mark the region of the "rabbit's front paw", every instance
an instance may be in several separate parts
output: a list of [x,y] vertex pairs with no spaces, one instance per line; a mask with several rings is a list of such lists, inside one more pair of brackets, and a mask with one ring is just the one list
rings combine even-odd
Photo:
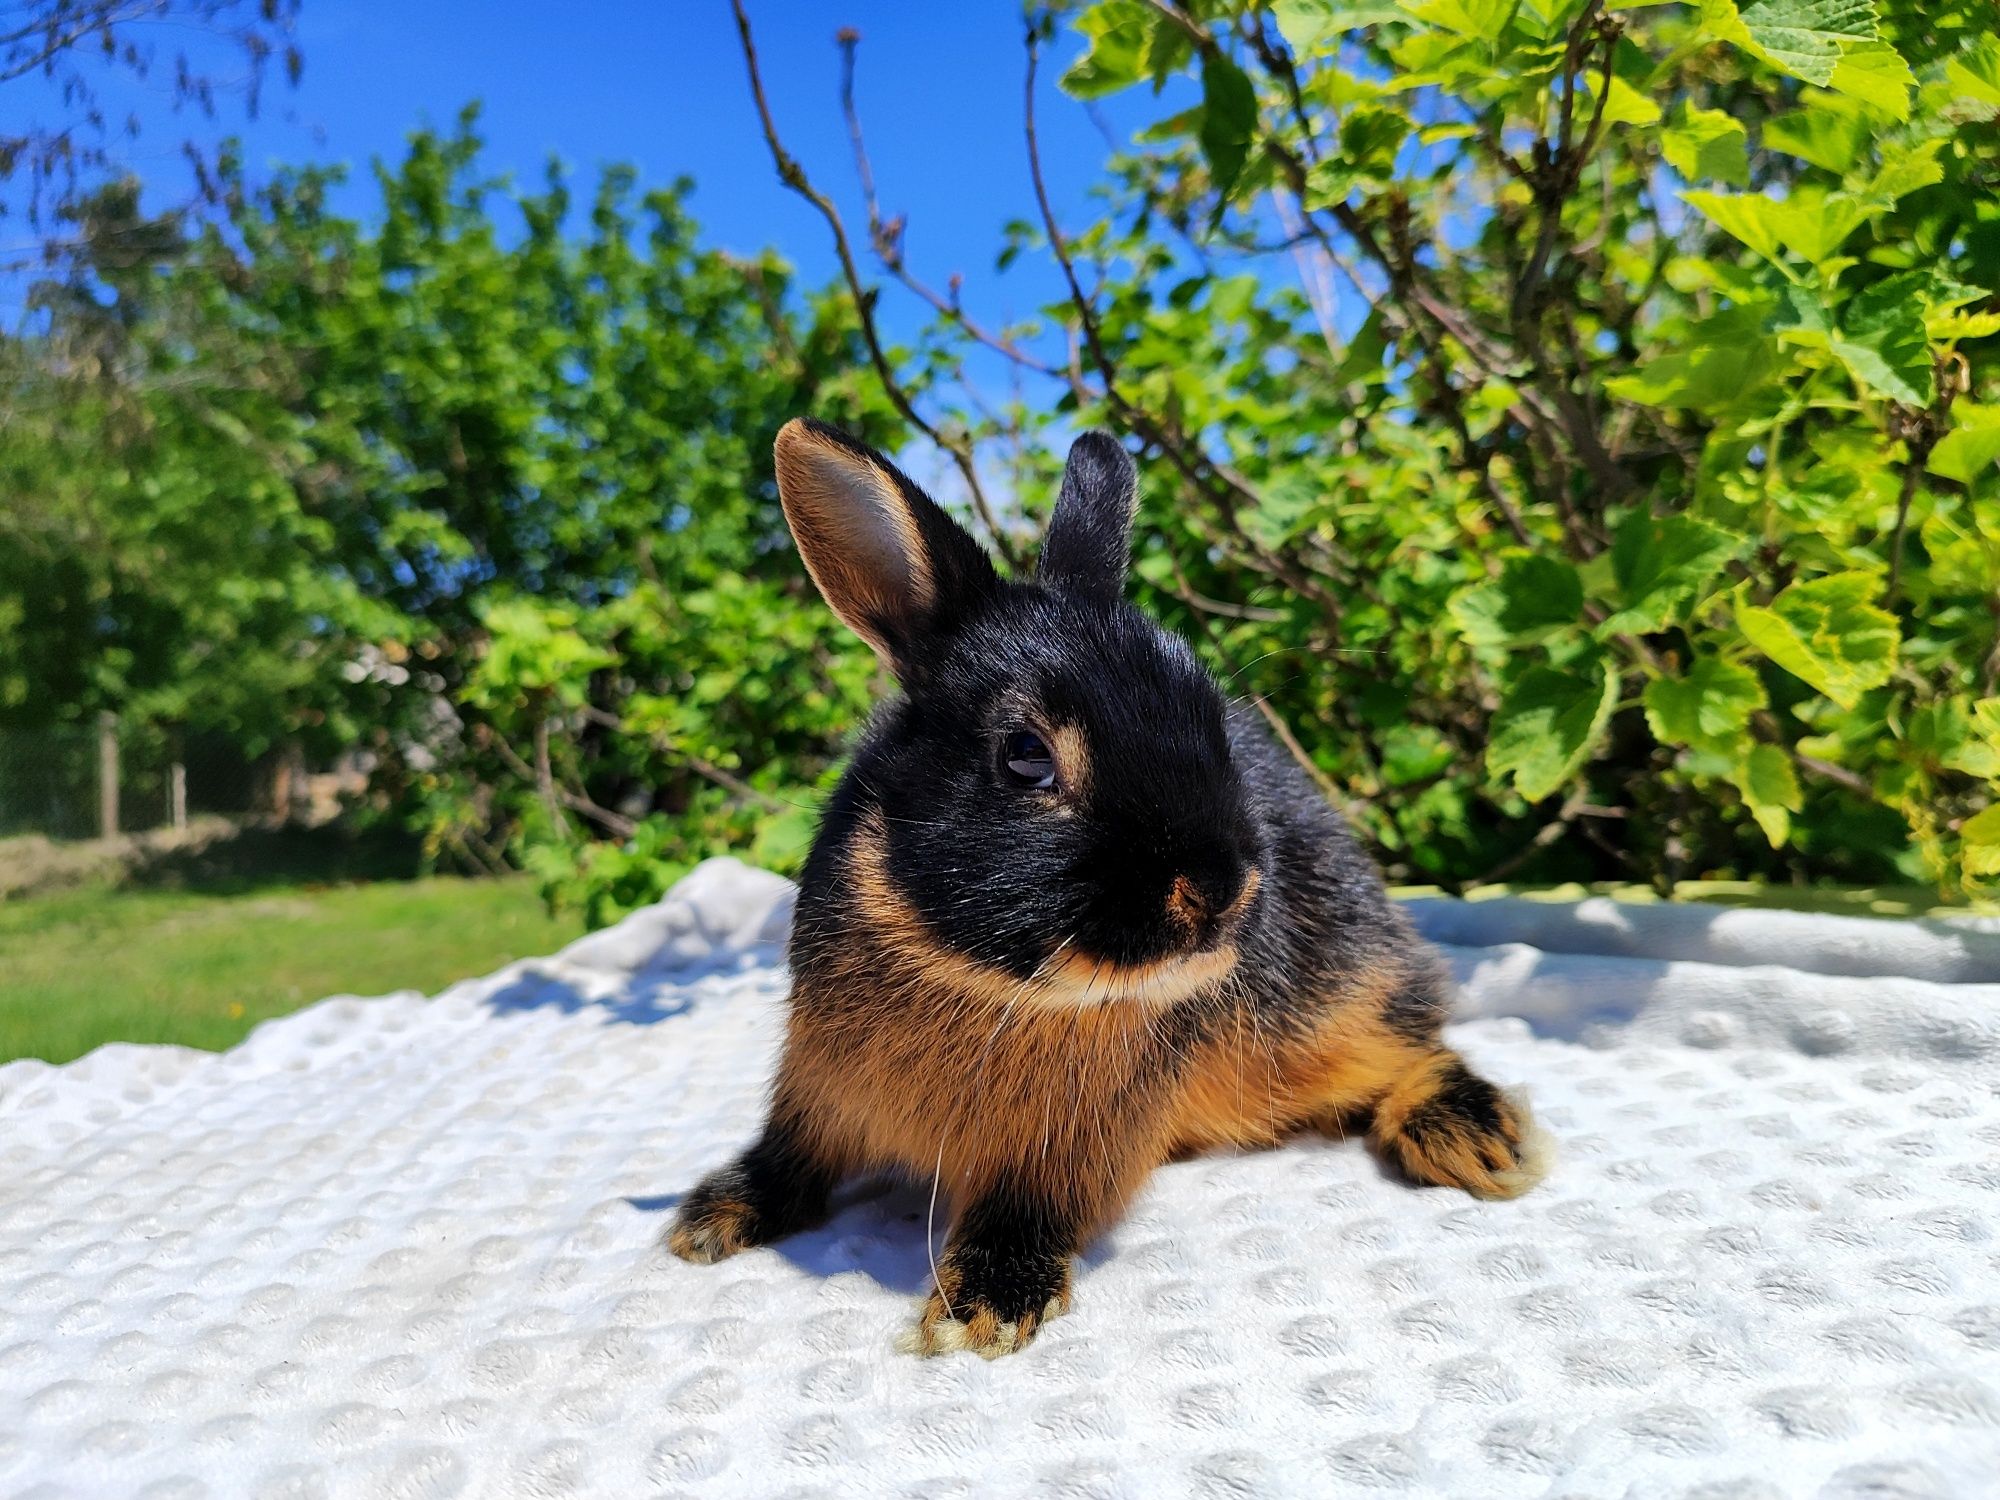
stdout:
[[762,1242],[756,1211],[748,1202],[704,1182],[680,1205],[666,1238],[667,1247],[679,1258],[699,1264],[712,1264]]
[[823,1219],[837,1172],[810,1148],[809,1139],[794,1119],[774,1114],[759,1141],[736,1161],[707,1175],[683,1200],[666,1235],[666,1246],[680,1258],[700,1264],[714,1263],[749,1248],[780,1239]]
[[1532,1118],[1524,1093],[1504,1091],[1469,1070],[1455,1054],[1441,1051],[1402,1081],[1377,1108],[1369,1138],[1391,1163],[1417,1183],[1458,1187],[1478,1197],[1500,1199],[1516,1197],[1543,1179],[1553,1159],[1553,1144]]
[[1068,1257],[1028,1256],[999,1263],[985,1257],[960,1257],[948,1254],[937,1270],[937,1283],[925,1302],[918,1324],[899,1341],[900,1349],[925,1356],[967,1349],[989,1359],[1024,1348],[1033,1339],[1041,1324],[1069,1310],[1070,1270]]

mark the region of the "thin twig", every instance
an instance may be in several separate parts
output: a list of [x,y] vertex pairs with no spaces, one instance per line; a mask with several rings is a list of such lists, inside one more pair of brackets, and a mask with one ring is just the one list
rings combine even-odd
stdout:
[[1255,486],[1228,464],[1213,458],[1182,432],[1129,400],[1119,387],[1116,367],[1105,344],[1092,297],[1085,292],[1049,197],[1040,154],[1035,105],[1039,52],[1038,38],[1032,25],[1025,36],[1027,61],[1024,94],[1024,131],[1032,184],[1049,246],[1062,272],[1087,351],[1104,384],[1103,399],[1132,431],[1159,450],[1195,489],[1215,502],[1267,572],[1284,580],[1291,587],[1336,609],[1339,600],[1244,532],[1238,519],[1242,506],[1257,507],[1262,499]]
[[781,182],[815,207],[829,226],[844,278],[848,286],[871,363],[884,390],[901,417],[949,455],[962,476],[975,511],[1010,567],[1019,567],[1020,561],[1011,538],[1000,526],[979,477],[970,441],[949,438],[918,412],[887,357],[875,321],[875,293],[863,284],[842,218],[834,203],[813,185],[799,162],[786,150],[778,134],[762,80],[751,25],[741,0],[731,0],[754,103],[766,142]]
[[854,92],[855,66],[860,34],[851,27],[840,30],[836,39],[842,53],[841,102],[866,207],[871,247],[883,268],[906,288],[973,339],[1023,367],[1055,379],[1063,373],[1023,349],[1016,340],[983,328],[967,315],[957,295],[944,296],[917,278],[909,268],[903,242],[905,219],[900,215],[892,221],[883,219]]
[[1583,814],[1588,804],[1584,793],[1579,791],[1565,801],[1552,821],[1545,824],[1522,846],[1483,874],[1466,884],[1472,886],[1492,884],[1503,879],[1525,865],[1540,851],[1557,841],[1577,818]]
[[[484,742],[491,746],[518,776],[535,782],[558,827],[564,825],[556,804],[570,809],[594,822],[618,839],[629,838],[636,830],[637,822],[610,809],[604,808],[588,797],[554,781],[552,772],[544,780],[544,773],[519,755],[503,736],[489,728]],[[536,754],[538,766],[544,763],[547,747],[545,718],[537,725]]]

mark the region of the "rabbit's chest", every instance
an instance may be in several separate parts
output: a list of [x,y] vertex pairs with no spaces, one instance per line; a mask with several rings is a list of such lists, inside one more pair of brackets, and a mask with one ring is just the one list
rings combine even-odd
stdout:
[[942,994],[883,1018],[815,1015],[810,1007],[795,1009],[790,1040],[792,1059],[821,1081],[821,1095],[841,1118],[860,1155],[930,1175],[941,1155],[968,1165],[1096,1150],[1136,1130],[1148,1133],[1171,1081],[1171,1072],[1138,1007],[1110,1005],[1080,1009],[979,1007]]

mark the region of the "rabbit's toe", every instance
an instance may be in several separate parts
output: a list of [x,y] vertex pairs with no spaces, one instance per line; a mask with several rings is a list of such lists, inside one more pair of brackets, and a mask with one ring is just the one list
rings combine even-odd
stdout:
[[1504,1199],[1521,1195],[1543,1178],[1553,1159],[1553,1143],[1535,1122],[1523,1093],[1505,1092],[1472,1072],[1454,1054],[1440,1053],[1402,1082],[1377,1106],[1369,1139],[1391,1164],[1417,1183],[1459,1187],[1479,1198]]
[[749,1203],[699,1189],[680,1206],[666,1236],[666,1246],[679,1258],[698,1264],[712,1264],[761,1242],[757,1229],[757,1215]]
[[990,1359],[1023,1349],[1031,1342],[1043,1323],[1069,1310],[1070,1282],[1068,1263],[1032,1276],[1007,1278],[1006,1286],[971,1286],[961,1268],[948,1260],[938,1268],[938,1284],[927,1297],[917,1324],[897,1341],[901,1351],[926,1356],[966,1350]]

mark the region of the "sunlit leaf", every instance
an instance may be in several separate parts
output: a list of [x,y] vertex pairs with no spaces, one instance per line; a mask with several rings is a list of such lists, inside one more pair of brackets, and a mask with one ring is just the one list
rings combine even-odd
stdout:
[[1847,45],[1842,51],[1828,81],[1832,90],[1857,98],[1899,121],[1909,118],[1909,93],[1915,84],[1915,78],[1907,62],[1885,41],[1876,40]]
[[1742,549],[1742,539],[1706,522],[1687,516],[1657,517],[1644,510],[1634,512],[1618,529],[1611,554],[1620,607],[1599,628],[1600,634],[1645,633],[1665,628],[1708,591],[1726,562]]
[[1756,821],[1773,847],[1783,847],[1789,839],[1792,814],[1803,810],[1803,795],[1791,757],[1777,744],[1759,743],[1750,748],[1731,773],[1730,780],[1735,784]]
[[1747,136],[1742,125],[1724,112],[1691,106],[1661,134],[1662,150],[1668,161],[1689,181],[1721,181],[1738,187],[1748,184]]
[[1743,605],[1735,613],[1744,635],[1779,666],[1827,695],[1843,708],[1854,708],[1863,692],[1887,682],[1894,669],[1901,638],[1896,618],[1873,603],[1881,586],[1876,574],[1854,571],[1791,584],[1766,607]]
[[1560,559],[1537,554],[1508,557],[1498,577],[1455,595],[1448,606],[1467,639],[1477,645],[1498,646],[1539,635],[1551,629],[1572,625],[1578,620],[1583,604],[1583,586],[1574,566]]
[[1661,742],[1708,748],[1725,747],[1742,736],[1753,713],[1767,704],[1760,678],[1752,670],[1718,656],[1705,655],[1696,659],[1684,677],[1657,676],[1646,685],[1644,701],[1649,726]]
[[1617,679],[1600,660],[1564,670],[1536,666],[1523,674],[1508,693],[1493,720],[1486,755],[1488,770],[1496,779],[1511,776],[1518,792],[1529,801],[1540,801],[1565,785],[1585,762],[1608,721],[1617,700]]
[[2000,875],[2000,802],[1997,802],[1967,820],[1959,830],[1964,868],[1968,876],[1981,877]]
[[1844,174],[1859,162],[1867,148],[1872,133],[1869,122],[1855,105],[1829,95],[1810,95],[1802,107],[1765,121],[1760,131],[1763,147],[1792,155],[1837,174]]
[[1990,34],[1970,38],[1970,44],[1947,62],[1945,75],[1947,83],[1957,99],[1986,107],[1990,111],[2000,110],[2000,37]]
[[1463,37],[1491,43],[1500,39],[1516,9],[1517,0],[1406,0],[1402,8],[1413,18]]
[[1277,0],[1271,8],[1280,32],[1294,53],[1303,58],[1311,56],[1338,43],[1346,34],[1364,27],[1408,19],[1405,10],[1391,0]]
[[1783,201],[1752,193],[1728,195],[1695,190],[1682,194],[1685,201],[1757,253],[1776,263],[1787,250],[1815,264],[1825,262],[1870,215],[1870,208],[1842,194],[1824,194],[1802,188]]
[[1792,75],[1823,86],[1830,83],[1846,44],[1876,39],[1877,25],[1874,0],[1761,0],[1740,9],[1730,0],[1702,0],[1703,23],[1708,32],[1742,47]]
[[1991,474],[1995,463],[2000,460],[2000,405],[1982,405],[1961,399],[1953,405],[1951,412],[1953,427],[1933,448],[1927,465],[1930,471],[1948,479],[1969,484],[1979,477]]
[[1064,73],[1059,82],[1064,91],[1077,98],[1094,99],[1124,90],[1147,76],[1146,59],[1160,17],[1142,0],[1098,0],[1076,18],[1075,27],[1087,40],[1086,50]]
[[1619,398],[1650,406],[1677,407],[1714,412],[1732,409],[1757,395],[1768,383],[1777,365],[1777,351],[1760,314],[1748,309],[1731,309],[1692,327],[1676,352],[1656,355],[1631,374],[1608,378],[1605,389]]

